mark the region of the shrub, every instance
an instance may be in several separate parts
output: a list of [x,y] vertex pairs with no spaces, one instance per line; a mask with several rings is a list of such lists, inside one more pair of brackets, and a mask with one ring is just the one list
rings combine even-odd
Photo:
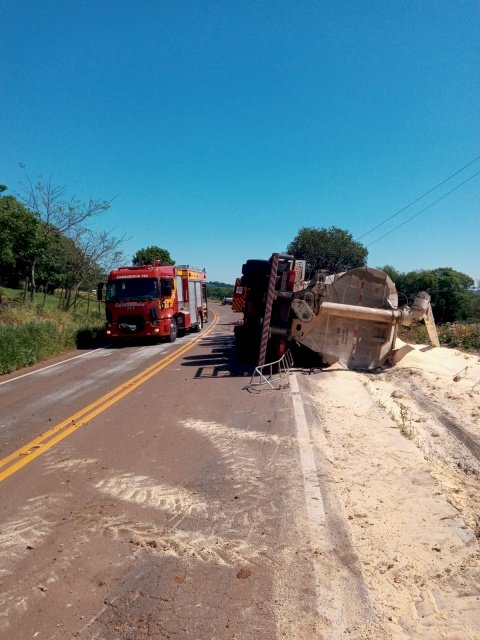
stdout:
[[[455,322],[437,326],[437,329],[441,345],[459,349],[470,352],[480,353],[480,323],[465,323]],[[429,340],[425,325],[419,324],[418,326],[409,328],[402,328],[399,334],[400,338],[411,343],[418,343],[423,344],[428,343]]]
[[40,303],[40,297],[32,303],[22,303],[21,298],[22,292],[15,290],[7,290],[0,306],[0,374],[8,373],[22,367],[31,365],[40,360],[56,355],[73,348],[89,348],[98,344],[103,340],[104,321],[101,314],[93,307],[87,316],[84,307],[71,314],[58,309],[56,299],[52,296],[47,296],[47,304]]
[[72,331],[63,329],[54,322],[37,320],[22,324],[0,325],[0,373],[7,373],[22,367],[30,365],[41,359],[57,354],[68,348],[75,346],[74,335]]

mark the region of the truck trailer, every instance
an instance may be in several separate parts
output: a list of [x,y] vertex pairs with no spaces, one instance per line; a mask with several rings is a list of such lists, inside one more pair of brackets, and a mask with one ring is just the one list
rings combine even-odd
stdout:
[[364,370],[373,369],[386,363],[394,350],[399,325],[409,326],[421,320],[425,322],[432,346],[439,346],[428,292],[419,292],[410,306],[399,306],[396,286],[385,272],[373,268],[363,267],[336,274],[317,272],[310,280],[305,280],[305,262],[290,255],[274,253],[269,260],[247,260],[243,266],[241,283],[248,291],[244,307],[243,322],[235,327],[238,354],[262,367],[267,362],[274,362],[281,358],[291,345],[299,345],[321,359],[327,366],[338,362],[347,368]]
[[157,261],[152,265],[128,266],[120,267],[111,271],[108,278],[105,299],[106,321],[106,336],[115,341],[131,337],[147,337],[164,338],[170,342],[174,342],[178,335],[190,330],[199,332],[208,320],[208,313],[206,287],[206,271],[187,265],[163,266]]

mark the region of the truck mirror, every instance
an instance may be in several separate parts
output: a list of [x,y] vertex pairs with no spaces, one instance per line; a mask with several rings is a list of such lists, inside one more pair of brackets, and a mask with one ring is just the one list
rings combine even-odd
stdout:
[[104,284],[103,282],[99,282],[97,285],[97,299],[98,301],[102,301],[103,299],[103,292]]

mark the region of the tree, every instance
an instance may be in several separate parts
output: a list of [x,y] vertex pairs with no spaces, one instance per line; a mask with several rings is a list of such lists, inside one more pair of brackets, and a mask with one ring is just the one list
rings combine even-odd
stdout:
[[27,175],[27,184],[23,186],[23,194],[21,199],[24,203],[33,213],[40,223],[43,234],[43,243],[39,242],[38,249],[32,257],[30,265],[30,279],[32,300],[36,289],[36,267],[51,238],[58,234],[69,235],[79,230],[83,222],[89,218],[105,212],[110,208],[110,202],[91,198],[86,202],[82,202],[74,197],[65,200],[65,187],[53,185],[51,177],[45,181],[42,177],[34,184]]
[[102,275],[124,261],[124,257],[119,247],[125,238],[116,238],[108,232],[97,232],[81,227],[73,237],[68,238],[64,237],[62,245],[64,249],[64,280],[62,285],[65,289],[61,305],[64,309],[68,309],[76,303],[81,289],[89,289],[101,279]]
[[27,185],[22,185],[24,194],[20,197],[24,203],[38,218],[46,226],[52,228],[63,234],[67,234],[72,229],[80,226],[87,219],[105,212],[110,208],[110,202],[105,200],[98,200],[91,197],[87,202],[82,202],[74,196],[65,199],[65,186],[57,186],[52,183],[52,177],[46,180],[41,177],[38,182],[34,183],[27,177]]
[[31,261],[36,252],[42,236],[42,231],[36,217],[20,202],[15,197],[2,195],[7,188],[3,186],[0,190],[0,280],[6,284],[18,288],[21,279],[27,276]]
[[172,259],[168,250],[155,246],[151,246],[138,250],[133,257],[132,260],[133,265],[152,265],[157,259],[161,265],[175,265],[174,260]]
[[306,269],[307,277],[311,277],[315,271],[323,269],[331,273],[337,273],[365,265],[368,254],[366,247],[355,241],[349,232],[332,226],[328,228],[303,227],[298,231],[297,235],[288,246],[287,252],[297,258],[306,260]]
[[402,276],[401,272],[400,272],[392,266],[390,265],[386,265],[382,267],[376,267],[380,270],[386,273],[391,279],[395,284],[401,280]]
[[232,296],[233,294],[234,285],[220,282],[216,281],[210,281],[206,283],[208,295],[209,300],[221,300],[227,296]]
[[68,201],[63,200],[64,188],[54,187],[50,181],[34,185],[30,182],[24,201],[29,203],[34,211],[28,209],[14,197],[2,195],[7,188],[0,184],[0,280],[17,288],[22,280],[25,284],[24,297],[30,282],[32,300],[38,283],[43,285],[45,293],[59,287],[65,291],[61,304],[65,309],[75,302],[81,288],[91,288],[113,267],[126,260],[119,248],[125,237],[116,238],[109,232],[93,232],[82,224],[90,217],[107,210],[109,202],[90,199],[86,205],[75,199]]
[[425,291],[430,294],[433,312],[436,323],[442,323],[466,320],[475,317],[476,313],[475,296],[469,289],[473,286],[474,280],[468,275],[448,267],[441,267],[431,270],[419,270],[406,273],[400,273],[388,265],[382,268],[394,281],[399,294],[404,294],[405,301],[411,303],[418,292]]

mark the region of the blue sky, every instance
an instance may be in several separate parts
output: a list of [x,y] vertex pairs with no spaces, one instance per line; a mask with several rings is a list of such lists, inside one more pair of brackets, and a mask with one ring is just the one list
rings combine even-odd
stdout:
[[[128,238],[123,247],[128,257],[151,243],[168,249],[175,261],[207,268],[208,279],[233,282],[246,258],[265,258],[285,248],[302,226],[341,227],[357,238],[480,154],[480,6],[477,0],[381,1],[243,1],[80,0],[0,0],[2,19],[0,25],[0,179],[15,195],[25,177],[48,176],[79,198],[115,198],[109,212],[92,225]],[[368,248],[370,266],[392,265],[401,271],[449,266],[480,279],[480,175],[381,241],[375,240],[480,170],[479,160],[429,196],[361,240]]]

